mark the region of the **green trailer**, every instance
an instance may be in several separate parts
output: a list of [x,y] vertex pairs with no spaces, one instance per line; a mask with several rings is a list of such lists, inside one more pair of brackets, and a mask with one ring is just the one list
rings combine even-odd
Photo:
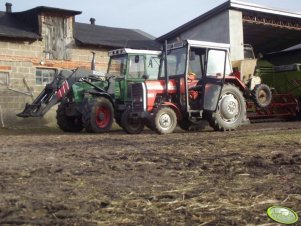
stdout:
[[283,117],[291,119],[297,117],[295,116],[300,116],[301,92],[301,64],[295,64],[276,66],[273,65],[267,61],[259,61],[256,71],[257,75],[259,75],[264,83],[270,86],[273,92],[272,97],[272,101],[268,108],[262,109],[258,109],[251,104],[248,104],[249,110],[249,118]]

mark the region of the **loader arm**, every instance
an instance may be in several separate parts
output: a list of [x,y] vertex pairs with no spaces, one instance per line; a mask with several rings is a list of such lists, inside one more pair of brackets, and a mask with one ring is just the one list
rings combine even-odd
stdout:
[[46,86],[43,90],[33,102],[32,104],[26,104],[25,109],[20,113],[16,116],[25,118],[30,117],[41,117],[47,113],[54,105],[58,103],[72,91],[71,87],[75,83],[79,81],[83,78],[91,77],[96,78],[95,76],[102,77],[106,74],[101,75],[91,70],[83,69],[79,68],[72,71],[64,70],[56,75],[51,83],[46,85]]

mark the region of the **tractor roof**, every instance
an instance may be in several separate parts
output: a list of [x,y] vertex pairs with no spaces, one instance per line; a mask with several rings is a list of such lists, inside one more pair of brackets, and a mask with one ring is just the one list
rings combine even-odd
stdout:
[[125,48],[121,48],[123,49],[118,49],[110,51],[109,52],[109,56],[119,55],[126,54],[143,54],[156,55],[160,55],[161,53],[161,51],[147,50],[137,49]]
[[224,49],[229,50],[230,46],[230,44],[223,43],[209,42],[204,41],[190,40],[187,40],[179,42],[168,44],[167,50],[168,49],[178,48],[183,46],[187,44],[188,44],[193,47],[213,48],[216,49]]

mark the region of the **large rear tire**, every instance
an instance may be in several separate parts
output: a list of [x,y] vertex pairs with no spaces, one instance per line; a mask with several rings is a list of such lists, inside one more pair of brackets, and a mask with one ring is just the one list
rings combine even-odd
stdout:
[[169,107],[161,107],[154,113],[154,117],[152,123],[153,124],[152,129],[153,127],[155,131],[160,134],[168,134],[173,132],[177,125],[177,117],[175,111]]
[[65,132],[80,132],[83,130],[83,126],[81,116],[66,116],[66,112],[67,104],[60,103],[57,110],[56,120],[57,118],[57,123],[60,129]]
[[114,117],[114,111],[111,101],[104,97],[97,97],[90,103],[87,101],[84,106],[83,123],[85,130],[90,133],[103,133],[108,131],[111,129]]
[[131,112],[131,108],[129,108],[122,114],[121,123],[122,127],[126,133],[131,134],[139,134],[143,131],[144,127],[144,123],[142,119],[138,118],[131,118],[129,117]]
[[234,130],[241,125],[246,116],[246,104],[243,96],[241,92],[238,88],[233,85],[229,84],[225,84],[221,94],[216,112],[210,113],[208,111],[209,119],[209,124],[214,130],[219,131],[229,131]]

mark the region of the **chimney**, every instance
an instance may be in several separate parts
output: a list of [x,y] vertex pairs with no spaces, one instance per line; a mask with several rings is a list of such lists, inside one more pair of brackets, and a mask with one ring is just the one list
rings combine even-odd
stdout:
[[11,13],[12,11],[12,4],[11,3],[6,3],[5,5],[6,7],[6,11],[7,13]]
[[91,25],[95,25],[95,23],[96,19],[94,18],[90,18],[90,21]]

